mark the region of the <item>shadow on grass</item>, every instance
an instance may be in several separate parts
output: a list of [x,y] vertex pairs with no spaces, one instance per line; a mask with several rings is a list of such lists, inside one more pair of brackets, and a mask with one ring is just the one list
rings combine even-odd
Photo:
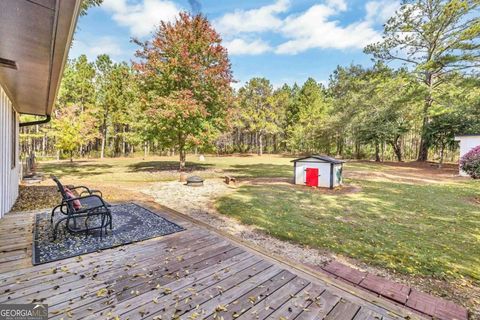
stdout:
[[[150,172],[171,171],[178,171],[179,167],[179,161],[148,161],[146,162],[140,162],[129,165],[130,172]],[[212,164],[202,164],[190,162],[186,162],[186,166],[185,170],[186,172],[199,171],[204,171],[214,167]]]
[[107,164],[102,164],[98,163],[92,164],[82,164],[86,161],[80,161],[78,162],[50,163],[41,165],[40,170],[48,175],[49,174],[53,174],[60,178],[64,176],[73,175],[81,178],[86,177],[112,173],[112,171],[105,169],[110,169],[114,166]]
[[234,165],[226,171],[233,176],[239,176],[249,178],[265,177],[268,178],[289,178],[293,177],[293,166],[286,165],[270,164],[249,164],[247,165]]
[[458,277],[467,276],[479,284],[480,274],[476,261],[475,246],[468,245],[477,229],[477,220],[480,210],[464,199],[479,194],[474,183],[459,186],[445,185],[413,185],[395,182],[379,182],[363,181],[362,192],[350,195],[327,195],[309,190],[300,190],[291,186],[280,185],[256,186],[241,186],[236,193],[220,198],[216,204],[219,212],[236,218],[246,224],[253,225],[267,233],[278,238],[321,249],[325,249],[373,264],[408,274],[419,274],[425,276],[447,277],[452,276]]

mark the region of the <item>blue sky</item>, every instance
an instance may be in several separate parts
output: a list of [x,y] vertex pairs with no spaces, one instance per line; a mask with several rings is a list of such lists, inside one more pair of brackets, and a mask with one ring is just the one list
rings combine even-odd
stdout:
[[[321,82],[326,83],[330,75],[337,65],[359,64],[371,65],[371,57],[363,53],[363,46],[381,39],[382,25],[399,6],[399,0],[323,0],[319,1],[307,0],[200,0],[201,12],[208,17],[214,26],[220,33],[229,52],[237,87],[252,77],[259,76],[267,77],[277,87],[283,84],[303,83],[310,76]],[[130,42],[131,38],[149,39],[152,31],[160,20],[173,21],[181,10],[192,10],[188,0],[104,0],[104,4],[99,8],[91,9],[86,17],[80,18],[74,44],[70,53],[70,58],[74,58],[81,54],[86,54],[92,61],[98,54],[107,53],[116,61],[129,61],[133,59],[136,46]]]

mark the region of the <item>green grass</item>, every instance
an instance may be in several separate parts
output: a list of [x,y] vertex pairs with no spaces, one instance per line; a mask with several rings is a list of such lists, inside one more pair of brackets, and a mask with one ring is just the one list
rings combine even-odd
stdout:
[[255,226],[276,237],[312,247],[325,249],[375,265],[408,274],[441,277],[458,277],[467,276],[480,283],[480,207],[468,200],[479,195],[480,181],[469,181],[456,183],[415,185],[388,181],[346,180],[362,187],[360,192],[347,194],[328,194],[298,186],[278,185],[248,186],[241,187],[236,193],[220,199],[217,203],[217,208],[221,213],[237,218],[244,223]]
[[[122,158],[98,160],[57,161],[41,163],[40,170],[46,174],[55,174],[61,178],[85,180],[100,182],[140,183],[145,182],[167,181],[178,179],[178,157],[150,157],[145,160],[138,158]],[[200,163],[194,155],[187,157],[187,168],[190,173],[199,175],[205,178],[220,177],[226,174],[238,177],[252,178],[259,177],[282,177],[291,175],[293,169],[289,158],[278,156],[267,156],[259,157],[255,156],[219,157],[206,157],[206,161]]]

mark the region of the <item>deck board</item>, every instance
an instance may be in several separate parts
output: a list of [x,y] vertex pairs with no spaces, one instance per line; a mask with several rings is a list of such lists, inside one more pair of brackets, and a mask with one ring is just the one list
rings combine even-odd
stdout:
[[344,319],[353,320],[390,318],[399,319],[404,316],[400,308],[377,297],[373,299],[358,293],[353,289],[340,287],[323,278],[314,276],[272,257],[246,247],[238,241],[224,236],[160,206],[144,204],[166,218],[184,227],[185,231],[128,245],[36,266],[31,263],[34,213],[8,214],[0,222],[0,303],[20,303],[41,302],[49,304],[50,319],[211,319],[301,319]]

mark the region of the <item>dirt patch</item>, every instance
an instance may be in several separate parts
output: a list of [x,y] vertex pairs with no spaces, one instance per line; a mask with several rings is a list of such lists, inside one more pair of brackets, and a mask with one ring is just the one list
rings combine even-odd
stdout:
[[357,193],[361,191],[361,187],[356,185],[350,184],[344,184],[341,186],[332,189],[326,188],[320,188],[310,187],[303,185],[295,185],[291,178],[239,178],[236,185],[239,186],[251,185],[255,186],[274,185],[286,185],[294,187],[301,190],[312,192],[316,192],[324,194],[329,194],[336,195],[340,194]]
[[471,203],[475,205],[480,206],[480,197],[469,197],[471,198],[467,198],[467,202]]
[[[458,176],[458,165],[454,164],[444,164],[440,169],[437,164],[428,162],[385,162],[383,163],[374,163],[379,168],[376,170],[374,169],[366,171],[360,170],[355,170],[355,168],[350,168],[344,171],[345,177],[358,179],[373,180],[394,181],[415,184],[420,184],[437,183],[457,181],[463,181],[470,178]],[[357,161],[354,163],[363,163],[372,165],[372,162],[364,161]]]
[[238,178],[237,180],[238,185],[292,185],[293,183],[292,179],[290,178]]

